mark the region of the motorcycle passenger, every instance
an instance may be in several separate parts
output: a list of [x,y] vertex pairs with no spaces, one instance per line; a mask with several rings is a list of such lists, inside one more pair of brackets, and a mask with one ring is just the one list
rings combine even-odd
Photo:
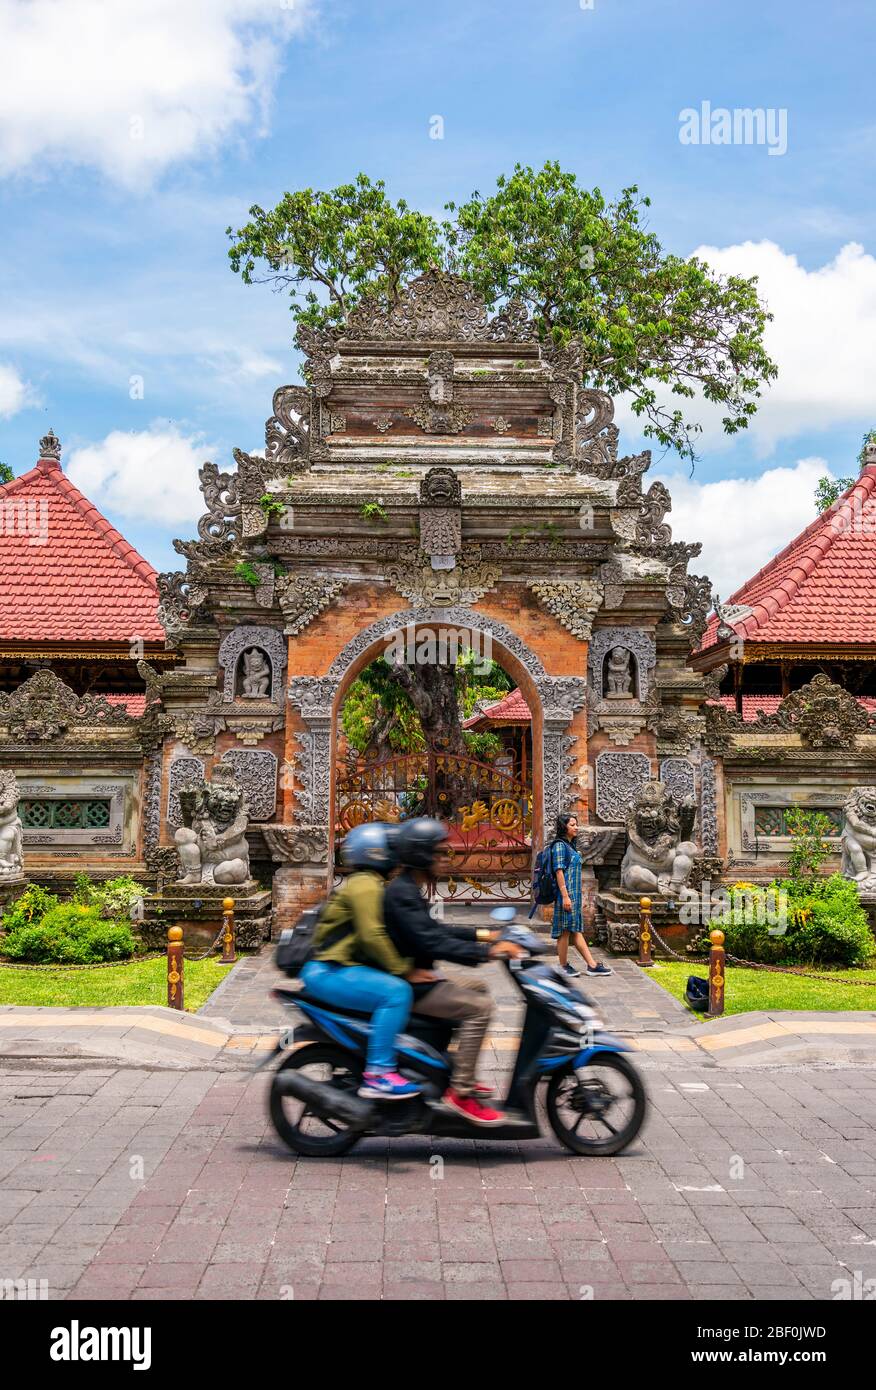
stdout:
[[388,828],[380,823],[360,824],[349,833],[341,846],[341,861],[353,871],[325,904],[314,938],[314,956],[300,969],[308,994],[331,1005],[372,1013],[366,1068],[358,1095],[388,1100],[406,1099],[420,1093],[420,1088],[396,1073],[396,1035],[404,1029],[414,999],[410,978],[420,975],[396,950],[384,927],[383,913],[385,880],[395,864]]
[[513,943],[495,941],[498,933],[463,927],[452,928],[432,918],[422,891],[429,877],[437,877],[442,867],[442,849],[449,832],[439,820],[419,818],[403,823],[395,836],[394,851],[402,872],[387,886],[384,905],[386,928],[398,951],[413,957],[415,964],[428,978],[414,989],[413,1013],[460,1022],[451,1084],[443,1096],[443,1102],[476,1124],[495,1125],[505,1123],[506,1114],[484,1104],[484,1097],[493,1095],[493,1089],[476,1081],[477,1059],[494,1009],[488,985],[475,977],[465,982],[447,979],[433,970],[435,958],[462,965],[477,966],[489,959],[526,954]]

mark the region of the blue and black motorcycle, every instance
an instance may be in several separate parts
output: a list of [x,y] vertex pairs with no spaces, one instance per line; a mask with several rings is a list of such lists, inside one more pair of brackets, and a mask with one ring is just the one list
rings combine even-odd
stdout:
[[523,948],[528,955],[504,962],[527,1007],[507,1096],[498,1103],[508,1116],[506,1124],[487,1127],[471,1123],[440,1101],[449,1084],[452,1023],[413,1014],[398,1046],[398,1071],[422,1087],[420,1095],[393,1103],[360,1098],[370,1016],[322,1004],[302,987],[273,990],[273,996],[305,1019],[284,1033],[270,1061],[285,1054],[271,1081],[270,1114],[278,1134],[298,1155],[335,1157],[346,1153],[364,1136],[399,1136],[410,1133],[515,1142],[540,1136],[537,1100],[540,1085],[546,1082],[545,1107],[551,1129],[563,1145],[578,1155],[615,1155],[631,1145],[643,1124],[647,1103],[643,1082],[629,1059],[627,1044],[607,1033],[589,1002],[556,967],[537,960],[550,946],[530,928],[514,923],[514,908],[497,908],[491,915],[501,926],[501,936]]

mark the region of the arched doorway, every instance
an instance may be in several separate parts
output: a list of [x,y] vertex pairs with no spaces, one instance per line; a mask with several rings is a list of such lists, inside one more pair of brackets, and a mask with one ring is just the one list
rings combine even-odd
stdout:
[[[373,624],[341,649],[325,676],[292,678],[289,697],[308,726],[306,759],[298,761],[305,778],[301,796],[315,822],[325,824],[329,850],[329,880],[334,877],[334,851],[346,823],[356,814],[368,819],[382,799],[393,809],[411,786],[404,779],[416,771],[435,789],[438,773],[455,777],[471,794],[458,800],[469,809],[458,817],[457,856],[462,873],[452,886],[454,896],[528,896],[532,856],[542,842],[545,828],[567,798],[575,756],[568,728],[575,711],[585,703],[584,678],[550,676],[533,650],[507,626],[474,609],[456,607],[399,611]],[[362,671],[399,641],[416,656],[424,640],[439,645],[443,639],[490,653],[520,692],[531,714],[531,762],[523,789],[512,775],[506,783],[502,769],[463,765],[384,767],[370,782],[366,777],[356,786],[347,771],[339,735],[339,718],[347,692]],[[513,806],[501,802],[520,804],[519,825]],[[358,793],[359,808],[350,809]]]

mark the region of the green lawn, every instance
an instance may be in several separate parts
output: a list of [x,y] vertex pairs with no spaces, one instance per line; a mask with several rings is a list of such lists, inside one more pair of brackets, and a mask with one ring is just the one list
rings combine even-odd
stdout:
[[[728,965],[726,969],[725,1014],[735,1014],[756,1010],[876,1010],[876,989],[835,983],[828,980],[810,980],[798,976],[739,968]],[[704,965],[690,965],[678,962],[659,962],[648,972],[653,979],[682,1002],[688,977],[693,974],[707,979],[708,971]],[[831,968],[826,973],[876,982],[876,969]],[[703,1016],[692,1013],[693,1018]]]
[[[16,969],[0,966],[0,1005],[63,1006],[89,1007],[135,1005],[163,1005],[167,1003],[167,959],[163,956],[126,965],[72,970],[32,969]],[[220,965],[216,958],[186,962],[184,973],[184,998],[186,1011],[196,1011],[207,999],[231,967]]]

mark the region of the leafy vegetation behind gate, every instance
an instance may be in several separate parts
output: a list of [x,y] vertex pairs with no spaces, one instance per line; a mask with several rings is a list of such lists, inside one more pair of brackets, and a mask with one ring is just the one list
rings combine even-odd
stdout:
[[650,201],[632,185],[611,203],[598,188],[589,191],[557,163],[548,161],[540,170],[517,165],[486,198],[476,192],[460,207],[448,202],[443,223],[386,197],[384,184],[360,172],[354,182],[326,191],[307,189],[286,193],[273,209],[250,207],[250,221],[236,230],[228,226],[230,267],[247,283],[266,282],[289,295],[289,308],[301,330],[343,329],[361,304],[392,308],[411,279],[436,266],[466,278],[492,309],[515,298],[528,308],[541,341],[562,347],[577,344],[583,383],[615,395],[627,394],[646,435],[690,458],[699,427],[676,404],[699,396],[724,407],[723,428],[730,435],[748,426],[763,387],[778,374],[762,343],[770,315],[758,296],[756,278],[717,275],[704,262],[667,253],[646,223]]

